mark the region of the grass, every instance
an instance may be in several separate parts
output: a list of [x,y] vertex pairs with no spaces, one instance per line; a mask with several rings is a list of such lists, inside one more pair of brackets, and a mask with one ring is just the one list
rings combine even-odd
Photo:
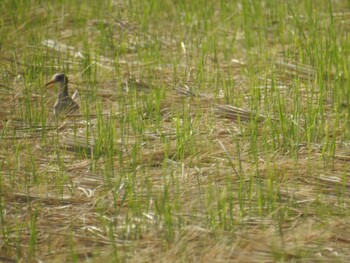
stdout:
[[[0,100],[3,105],[0,112],[0,261],[15,262],[41,261],[106,262],[230,262],[301,261],[347,262],[350,258],[349,243],[349,107],[348,71],[350,47],[347,34],[350,10],[349,1],[308,1],[246,0],[230,3],[226,1],[74,1],[17,1],[5,0],[0,3]],[[80,114],[56,120],[52,111],[58,88],[47,88],[43,85],[57,72],[67,73],[70,83],[70,93],[79,90]]]

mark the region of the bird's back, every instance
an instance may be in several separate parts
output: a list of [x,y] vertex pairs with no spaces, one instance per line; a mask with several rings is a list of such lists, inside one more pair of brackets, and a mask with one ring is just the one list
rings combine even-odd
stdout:
[[63,99],[57,100],[54,106],[54,112],[55,116],[60,116],[69,114],[78,113],[79,112],[79,108],[78,104],[70,97],[69,96],[65,97]]

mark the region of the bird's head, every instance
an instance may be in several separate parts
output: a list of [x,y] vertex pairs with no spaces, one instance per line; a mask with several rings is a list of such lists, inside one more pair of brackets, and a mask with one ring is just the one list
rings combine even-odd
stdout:
[[68,77],[63,73],[59,73],[55,74],[51,80],[45,84],[45,86],[49,86],[56,83],[60,83],[64,86],[68,84]]

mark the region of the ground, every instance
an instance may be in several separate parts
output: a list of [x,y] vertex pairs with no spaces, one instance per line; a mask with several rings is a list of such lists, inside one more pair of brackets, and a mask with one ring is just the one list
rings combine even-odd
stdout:
[[[349,122],[349,51],[350,4],[346,1],[289,1],[268,0],[216,1],[211,0],[183,1],[106,1],[24,1],[2,0],[0,6],[0,160],[0,262],[183,262],[346,262],[350,261],[349,178],[350,143]],[[68,75],[70,95],[78,91],[79,113],[57,118],[53,115],[53,106],[57,97],[58,87],[44,87],[57,71]]]

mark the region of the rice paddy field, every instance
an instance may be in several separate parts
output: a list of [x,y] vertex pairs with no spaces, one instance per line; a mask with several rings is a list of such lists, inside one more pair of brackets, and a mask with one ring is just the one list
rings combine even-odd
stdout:
[[[350,2],[345,0],[296,1],[292,0],[243,0],[239,1],[207,0],[124,0],[79,1],[1,0],[0,8],[0,262],[350,262],[350,75]],[[69,76],[69,93],[78,92],[79,113],[56,119],[53,113],[53,106],[57,98],[58,86],[46,87],[46,83],[59,71]]]

